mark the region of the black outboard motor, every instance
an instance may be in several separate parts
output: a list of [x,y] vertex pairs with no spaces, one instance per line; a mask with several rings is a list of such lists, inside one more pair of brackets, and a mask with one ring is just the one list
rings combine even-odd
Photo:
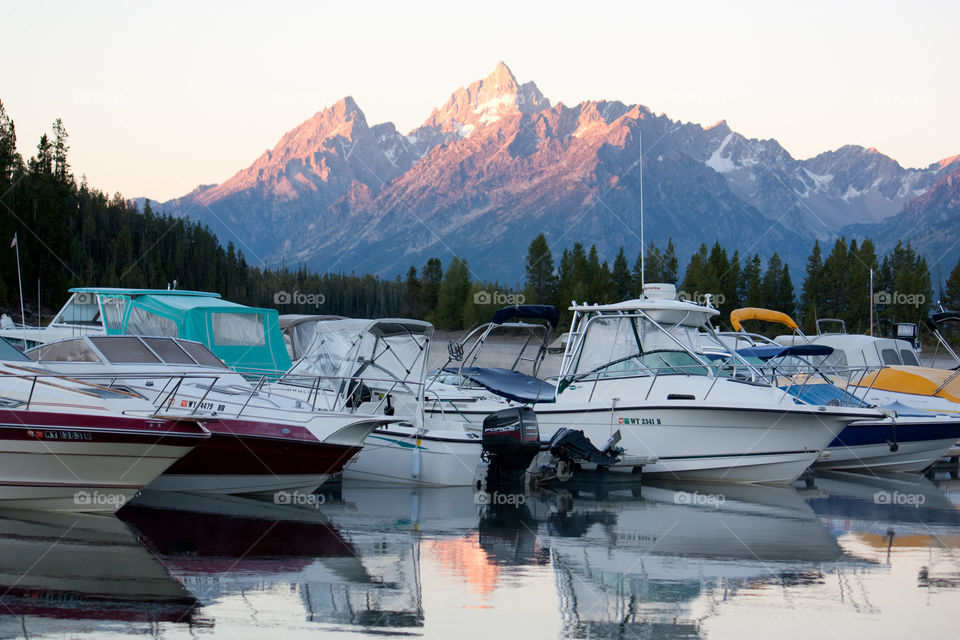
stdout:
[[526,471],[540,450],[541,445],[537,417],[530,407],[518,407],[498,411],[487,416],[483,421],[482,434],[483,458],[489,464],[487,476],[487,486],[518,485],[524,484],[526,477]]
[[548,449],[552,454],[562,461],[578,463],[585,462],[596,464],[600,466],[609,466],[617,463],[619,459],[615,448],[620,439],[619,431],[614,434],[601,451],[585,436],[584,431],[567,428],[560,428],[549,441]]

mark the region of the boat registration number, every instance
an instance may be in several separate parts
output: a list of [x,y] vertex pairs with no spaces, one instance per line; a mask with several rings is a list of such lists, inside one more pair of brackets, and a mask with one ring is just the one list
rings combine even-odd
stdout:
[[661,418],[618,418],[619,424],[630,425],[661,425]]
[[50,440],[58,439],[63,440],[72,440],[76,441],[83,440],[93,440],[92,436],[89,432],[69,431],[29,430],[26,435],[39,439]]

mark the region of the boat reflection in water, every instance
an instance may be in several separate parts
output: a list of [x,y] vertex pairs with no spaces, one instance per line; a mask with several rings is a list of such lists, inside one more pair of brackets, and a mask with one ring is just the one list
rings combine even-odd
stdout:
[[696,485],[660,483],[633,490],[614,490],[596,496],[585,493],[552,495],[553,502],[538,501],[534,505],[542,525],[542,543],[549,546],[561,603],[565,637],[700,637],[703,620],[715,615],[719,604],[738,595],[742,589],[763,589],[770,586],[814,584],[823,580],[823,565],[844,560],[844,552],[793,488],[722,484]]
[[558,488],[485,495],[466,487],[431,488],[333,483],[321,494],[301,495],[286,505],[255,498],[146,491],[113,517],[0,511],[0,607],[0,638],[44,635],[110,637],[198,635],[213,638],[415,635],[427,637],[562,637],[567,638],[752,637],[761,628],[771,637],[809,638],[811,617],[828,628],[907,638],[922,607],[926,629],[952,619],[960,577],[960,512],[935,484],[921,477],[872,477],[858,474],[820,473],[794,487],[648,482],[641,487],[575,485],[575,480]]
[[870,475],[851,473],[818,473],[809,479],[804,490],[810,505],[848,553],[877,561],[886,572],[893,569],[894,557],[897,553],[917,557],[916,585],[922,588],[960,589],[960,511],[945,492],[950,486],[940,486],[926,477],[903,474]]
[[423,617],[416,580],[416,559],[409,546],[398,546],[385,539],[380,545],[358,545],[325,515],[327,505],[335,512],[337,508],[329,494],[300,495],[310,500],[305,504],[280,504],[256,498],[147,491],[120,514],[169,568],[205,605],[245,606],[257,614],[258,623],[288,628],[294,620],[368,626],[421,626]]
[[54,633],[146,633],[160,623],[206,624],[196,613],[197,601],[134,536],[116,516],[38,512],[23,510],[0,510],[0,637],[30,637]]

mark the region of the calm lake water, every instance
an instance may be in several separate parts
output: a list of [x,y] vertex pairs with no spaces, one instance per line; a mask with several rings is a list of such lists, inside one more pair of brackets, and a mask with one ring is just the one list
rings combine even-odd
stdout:
[[553,490],[478,496],[470,489],[415,489],[334,485],[302,505],[277,504],[248,498],[145,493],[114,517],[0,511],[0,638],[279,638],[416,636],[427,638],[746,638],[955,637],[960,587],[960,482],[943,473],[931,479],[822,474],[785,488],[706,484],[660,484]]

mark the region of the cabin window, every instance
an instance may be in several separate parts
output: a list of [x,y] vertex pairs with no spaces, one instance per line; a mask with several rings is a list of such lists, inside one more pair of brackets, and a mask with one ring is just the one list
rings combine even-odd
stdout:
[[156,336],[177,337],[177,326],[175,321],[169,318],[154,313],[146,309],[135,306],[131,308],[126,328],[126,333],[134,335]]
[[881,355],[884,365],[898,365],[902,364],[898,353],[896,349],[889,348],[881,349]]
[[262,314],[215,312],[211,314],[214,344],[218,346],[251,346],[260,347],[265,346],[264,318]]
[[103,313],[104,324],[109,331],[121,332],[122,328],[122,321],[127,302],[126,298],[110,297],[102,297],[101,302]]
[[110,363],[144,363],[155,364],[161,362],[140,339],[130,336],[113,336],[109,337],[90,337],[91,341]]
[[142,339],[162,360],[168,363],[183,364],[194,365],[194,361],[173,339],[152,337]]
[[210,366],[220,368],[226,368],[223,362],[218,358],[205,346],[199,343],[190,341],[182,341],[177,343],[185,350],[201,365]]
[[74,295],[53,322],[57,323],[90,326],[101,326],[100,310],[95,293],[80,292]]
[[913,366],[920,366],[918,359],[915,354],[915,353],[908,349],[901,349],[900,354],[904,365]]

